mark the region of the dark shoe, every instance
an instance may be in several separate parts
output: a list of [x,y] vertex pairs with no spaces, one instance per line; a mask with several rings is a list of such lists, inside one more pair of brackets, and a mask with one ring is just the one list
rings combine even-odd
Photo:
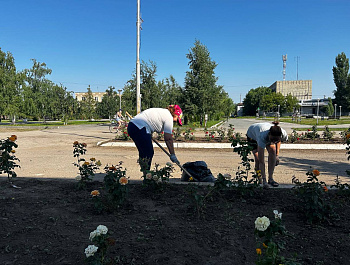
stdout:
[[278,187],[279,185],[276,181],[272,180],[270,180],[269,179],[268,184],[274,187]]

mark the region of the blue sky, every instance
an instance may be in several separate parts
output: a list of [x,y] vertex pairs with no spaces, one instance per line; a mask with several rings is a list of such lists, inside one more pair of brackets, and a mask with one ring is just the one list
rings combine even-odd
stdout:
[[[141,14],[144,21],[142,25],[140,58],[145,61],[151,60],[157,64],[157,81],[173,75],[180,85],[184,84],[185,73],[189,70],[186,55],[197,39],[207,47],[213,60],[218,64],[215,73],[218,78],[217,84],[223,86],[235,103],[239,103],[250,89],[260,86],[269,86],[276,81],[283,79],[283,66],[282,55],[287,54],[286,80],[307,80],[313,80],[313,98],[333,96],[334,86],[332,68],[335,64],[335,57],[343,51],[350,58],[350,36],[349,32],[350,18],[350,1],[346,0],[213,0],[141,0]],[[109,85],[121,89],[135,70],[136,60],[136,22],[137,0],[132,0],[8,0],[0,0],[1,11],[0,22],[0,48],[5,52],[12,52],[18,71],[32,66],[31,58],[46,63],[48,68],[52,69],[52,74],[48,78],[54,82],[66,86],[69,91],[82,92],[90,85],[93,91],[105,91]]]

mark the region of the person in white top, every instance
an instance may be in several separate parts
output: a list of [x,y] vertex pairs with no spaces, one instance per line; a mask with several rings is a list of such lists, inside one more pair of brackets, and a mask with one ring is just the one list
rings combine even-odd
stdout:
[[121,127],[123,118],[122,114],[122,110],[120,108],[119,112],[118,110],[114,116],[115,121],[118,123],[118,128]]
[[155,132],[159,133],[164,132],[164,139],[170,154],[171,154],[170,158],[172,162],[179,164],[179,162],[175,154],[172,135],[173,123],[177,121],[180,126],[182,126],[182,118],[183,114],[181,108],[177,105],[170,105],[166,108],[151,108],[143,111],[130,120],[128,127],[128,133],[134,142],[139,152],[139,159],[141,167],[141,171],[149,170],[150,169],[154,152],[152,141],[152,133]]
[[[260,170],[261,174],[261,180],[264,187],[266,188],[268,187],[267,183],[276,188],[279,184],[273,179],[274,168],[280,163],[279,156],[281,141],[288,141],[288,136],[285,130],[278,126],[279,122],[274,122],[272,127],[270,123],[257,123],[250,126],[247,131],[247,136],[248,142],[254,147],[253,152],[255,163],[255,169],[256,171]],[[268,182],[266,183],[265,161],[264,154],[264,149],[266,148],[268,152]]]

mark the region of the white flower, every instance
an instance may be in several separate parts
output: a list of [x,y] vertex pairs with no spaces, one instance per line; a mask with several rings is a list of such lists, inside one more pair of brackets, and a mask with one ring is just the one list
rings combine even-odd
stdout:
[[171,162],[167,162],[166,165],[166,166],[171,167],[172,165],[172,163]]
[[78,181],[82,180],[81,179],[81,176],[79,175],[74,178]]
[[96,253],[98,249],[98,247],[94,245],[90,245],[85,249],[85,253],[87,258],[91,256],[94,256],[95,252]]
[[102,234],[107,234],[108,230],[108,228],[107,227],[103,225],[99,225],[96,230],[99,234],[99,235]]
[[151,173],[147,173],[146,175],[146,179],[151,180],[152,178],[152,174]]
[[273,212],[275,216],[275,219],[281,219],[282,217],[282,213],[280,213],[276,210],[273,211]]
[[89,238],[92,242],[93,239],[94,238],[99,235],[97,231],[98,230],[95,230],[91,232]]
[[153,180],[157,181],[159,178],[157,175],[154,175],[153,178]]
[[223,175],[225,179],[231,180],[230,179],[233,177],[231,175],[227,173],[228,174],[225,174]]
[[270,223],[270,222],[269,218],[268,218],[264,216],[262,217],[258,217],[255,221],[255,228],[260,231],[264,231],[269,227]]

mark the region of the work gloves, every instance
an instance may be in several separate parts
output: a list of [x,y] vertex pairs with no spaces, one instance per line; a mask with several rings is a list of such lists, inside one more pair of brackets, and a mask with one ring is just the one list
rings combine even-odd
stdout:
[[170,159],[173,163],[180,164],[180,163],[177,158],[175,154],[171,154],[170,157]]

